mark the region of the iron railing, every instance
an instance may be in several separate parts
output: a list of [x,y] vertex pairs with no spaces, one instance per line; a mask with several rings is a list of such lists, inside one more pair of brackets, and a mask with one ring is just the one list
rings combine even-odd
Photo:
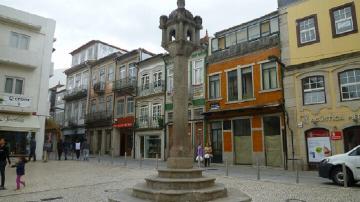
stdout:
[[113,91],[120,91],[126,89],[134,89],[132,90],[136,89],[137,82],[136,77],[130,77],[126,78],[114,81],[113,84]]
[[87,124],[91,123],[102,122],[107,122],[112,123],[112,119],[113,117],[112,112],[108,112],[104,111],[105,112],[98,112],[90,113],[86,115],[86,122]]
[[161,93],[165,92],[165,81],[161,80],[150,84],[148,84],[138,87],[138,95],[139,97],[144,96],[149,96],[149,95]]
[[99,93],[104,93],[106,88],[106,83],[104,82],[98,82],[94,84],[93,87],[94,92]]
[[139,129],[162,129],[164,126],[164,116],[160,115],[162,116],[155,116],[147,117],[149,116],[144,117],[140,117],[136,119],[136,128]]
[[67,101],[78,99],[80,99],[87,96],[87,92],[88,92],[87,86],[80,86],[70,90],[66,90],[66,92],[63,99]]

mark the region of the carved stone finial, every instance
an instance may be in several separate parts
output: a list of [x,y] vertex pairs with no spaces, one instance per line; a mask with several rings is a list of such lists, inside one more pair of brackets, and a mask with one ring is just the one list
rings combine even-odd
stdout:
[[185,8],[185,0],[178,0],[177,2],[178,8]]

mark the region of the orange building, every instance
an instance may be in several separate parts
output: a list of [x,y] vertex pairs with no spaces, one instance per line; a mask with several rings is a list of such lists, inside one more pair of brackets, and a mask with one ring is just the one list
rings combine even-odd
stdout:
[[207,97],[205,117],[207,124],[206,140],[213,146],[213,162],[222,162],[226,159],[229,163],[240,164],[255,164],[259,161],[261,165],[280,167],[285,165],[286,149],[282,146],[285,141],[283,111],[283,97],[281,73],[281,66],[274,61],[269,60],[270,55],[280,57],[280,44],[278,18],[277,11],[258,19],[218,32],[211,41],[210,49],[211,54],[208,58],[207,77]]

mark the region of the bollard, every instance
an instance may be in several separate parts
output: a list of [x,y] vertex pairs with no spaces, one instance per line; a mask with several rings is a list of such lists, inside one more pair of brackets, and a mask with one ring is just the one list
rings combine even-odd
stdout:
[[100,163],[100,158],[101,152],[99,150],[98,155],[98,163]]
[[127,164],[127,153],[125,151],[125,158],[124,165],[126,168]]
[[348,186],[348,180],[347,171],[345,163],[342,164],[343,177],[344,183],[344,187],[347,188]]
[[229,172],[228,161],[229,160],[225,159],[226,172],[226,176],[229,176]]
[[158,160],[158,154],[156,154],[156,170],[158,170],[159,163]]
[[139,165],[141,169],[142,167],[142,156],[141,154],[139,164],[141,165]]
[[111,163],[113,166],[114,162],[114,153],[112,149],[111,154]]
[[299,162],[300,160],[295,161],[297,162],[296,165],[296,182],[298,185],[299,181]]
[[260,180],[260,161],[258,155],[257,158],[257,180]]

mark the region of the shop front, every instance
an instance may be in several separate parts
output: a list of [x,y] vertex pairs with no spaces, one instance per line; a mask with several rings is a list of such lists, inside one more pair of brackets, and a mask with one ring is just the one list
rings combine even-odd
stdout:
[[129,117],[119,118],[116,118],[112,128],[115,128],[115,132],[113,134],[113,142],[114,140],[113,146],[115,150],[115,155],[126,156],[124,155],[130,156],[134,156],[133,150],[134,140],[134,126],[135,120],[133,116]]
[[157,156],[159,159],[163,159],[164,155],[164,146],[163,136],[162,133],[156,133],[150,132],[152,133],[137,133],[136,136],[136,143],[137,143],[136,147],[138,148],[137,151],[138,153],[137,158],[141,157],[145,159],[155,159]]

